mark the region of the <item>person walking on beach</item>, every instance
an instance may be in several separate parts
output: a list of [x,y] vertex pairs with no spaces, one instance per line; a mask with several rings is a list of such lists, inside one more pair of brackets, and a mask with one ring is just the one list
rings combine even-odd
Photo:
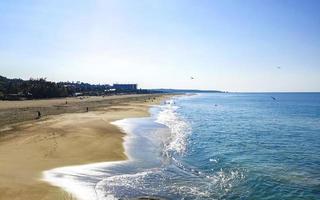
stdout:
[[41,112],[39,111],[37,111],[37,119],[40,119],[41,117]]
[[86,106],[86,112],[90,111],[89,110],[88,106],[87,108]]

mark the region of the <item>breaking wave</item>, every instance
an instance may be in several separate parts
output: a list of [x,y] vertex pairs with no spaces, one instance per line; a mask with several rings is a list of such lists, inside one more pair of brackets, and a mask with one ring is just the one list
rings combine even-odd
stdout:
[[135,199],[145,197],[151,197],[155,199],[218,199],[232,188],[234,184],[244,176],[240,171],[226,171],[222,170],[214,173],[209,174],[198,170],[194,167],[190,166],[181,160],[188,152],[188,139],[191,134],[191,128],[189,124],[179,113],[180,107],[178,107],[174,98],[161,105],[151,108],[152,117],[139,119],[127,119],[116,121],[114,124],[118,126],[127,133],[124,144],[129,160],[111,163],[109,162],[97,164],[67,167],[50,170],[44,173],[45,179],[55,185],[63,188],[72,193],[81,200],[103,200],[126,199]]
[[163,153],[168,157],[170,157],[176,154],[181,155],[186,151],[187,145],[187,138],[191,130],[191,129],[187,122],[181,118],[177,112],[179,108],[179,107],[175,105],[175,101],[173,100],[169,100],[171,101],[166,101],[165,104],[160,106],[160,110],[157,116],[156,121],[158,123],[162,124],[166,126],[170,129],[170,135],[167,141],[165,141],[163,149]]

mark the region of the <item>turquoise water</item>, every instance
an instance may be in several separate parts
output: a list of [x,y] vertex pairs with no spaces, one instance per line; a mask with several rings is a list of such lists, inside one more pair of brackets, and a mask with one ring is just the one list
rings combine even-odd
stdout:
[[260,199],[264,200],[293,199],[320,199],[320,93],[226,93],[200,94],[189,96],[176,97],[150,109],[151,117],[119,120],[115,123],[127,133],[124,144],[129,160],[117,162],[55,169],[47,172],[46,177],[51,183],[64,188],[83,200],[108,199],[136,199],[142,197],[149,197],[165,199]]
[[[205,94],[189,99],[183,99],[177,102],[180,106],[179,113],[192,126],[192,132],[188,138],[188,146],[186,154],[180,157],[182,161],[204,173],[211,175],[219,172],[228,173],[236,173],[235,177],[230,179],[230,184],[221,186],[221,194],[215,196],[220,199],[320,199],[320,93],[277,93],[275,94]],[[272,100],[271,96],[277,99]]]

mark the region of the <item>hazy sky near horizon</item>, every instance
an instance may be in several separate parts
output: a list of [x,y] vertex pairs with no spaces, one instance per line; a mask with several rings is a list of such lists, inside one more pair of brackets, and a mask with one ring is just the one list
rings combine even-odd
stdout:
[[[53,81],[80,81],[94,83],[137,83],[144,88],[168,88],[213,89],[232,91],[320,91],[320,1],[312,0],[189,0],[129,0],[125,1],[83,0],[72,1],[66,0],[56,1],[44,0],[1,0],[0,5],[0,75],[12,78],[17,77],[25,79],[43,77]],[[191,80],[192,75],[195,79]]]

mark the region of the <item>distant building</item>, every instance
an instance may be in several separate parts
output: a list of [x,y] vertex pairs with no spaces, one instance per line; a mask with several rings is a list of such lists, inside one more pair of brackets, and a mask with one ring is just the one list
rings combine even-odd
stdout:
[[137,90],[137,84],[113,84],[113,88],[116,90]]
[[73,94],[75,95],[73,96],[83,96],[83,93],[79,92],[77,92]]

